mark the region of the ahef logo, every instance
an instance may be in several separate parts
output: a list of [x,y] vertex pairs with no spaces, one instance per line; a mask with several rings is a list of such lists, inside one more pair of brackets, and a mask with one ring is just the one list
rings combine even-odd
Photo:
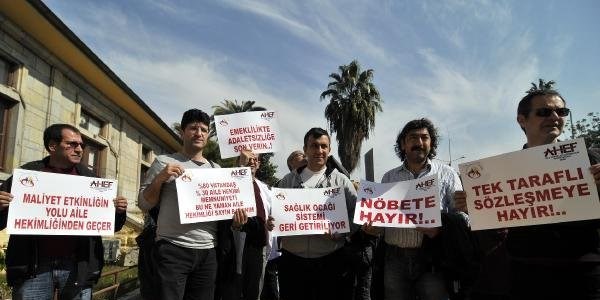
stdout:
[[272,111],[270,112],[265,112],[261,113],[261,118],[268,121],[269,120],[271,120],[274,116],[274,112]]
[[372,188],[373,187],[367,187],[362,190],[367,194],[372,195],[374,192]]
[[544,155],[546,159],[553,159],[564,160],[570,156],[575,154],[579,152],[575,152],[577,145],[576,141],[572,143],[562,144],[563,145],[549,147],[544,151]]
[[425,181],[419,182],[416,185],[416,189],[424,191],[426,191],[430,189],[432,187],[435,180],[436,179],[430,179]]
[[333,197],[334,196],[338,195],[340,192],[340,188],[338,187],[336,188],[334,188],[326,190],[323,193],[324,195]]
[[34,187],[37,181],[37,177],[31,175],[27,175],[22,177],[19,179],[20,184],[27,187]]
[[103,191],[111,189],[112,187],[113,182],[112,181],[102,180],[95,180],[90,183],[90,188],[91,188],[98,191]]
[[231,176],[234,177],[239,178],[247,176],[248,170],[249,169],[236,169],[231,172]]
[[482,168],[480,165],[476,164],[477,165],[472,165],[468,167],[467,172],[467,176],[472,179],[476,179],[480,177],[481,175]]
[[281,192],[277,194],[276,197],[278,200],[283,201],[286,199],[285,194]]
[[222,120],[218,123],[222,126],[228,126],[228,122],[224,119]]
[[184,174],[181,178],[182,181],[187,182],[191,182],[192,179],[190,175],[188,174]]

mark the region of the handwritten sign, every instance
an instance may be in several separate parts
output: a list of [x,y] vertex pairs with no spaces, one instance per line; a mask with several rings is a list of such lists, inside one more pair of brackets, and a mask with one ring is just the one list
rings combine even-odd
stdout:
[[583,138],[544,145],[461,164],[459,166],[467,198],[467,203],[472,229],[476,230],[555,223],[600,218],[600,205],[594,180],[589,170],[590,164]]
[[267,153],[276,152],[279,148],[280,135],[277,120],[277,114],[273,111],[258,111],[254,112],[248,112],[215,116],[215,124],[221,157],[226,158],[238,156],[241,151],[245,149],[251,150],[255,153]]
[[354,223],[361,224],[372,221],[374,226],[387,227],[413,228],[418,227],[437,227],[441,226],[441,220],[438,179],[436,175],[432,175],[413,180],[390,183],[376,183],[362,180],[360,184],[354,218]]
[[252,178],[250,168],[244,168],[198,168],[186,169],[184,174],[176,179],[176,185],[178,197],[180,220],[182,224],[231,219],[235,210],[241,208],[245,210],[249,216],[256,216],[256,208]]
[[11,193],[14,197],[8,212],[7,228],[8,234],[63,235],[110,236],[114,234],[115,209],[113,201],[117,194],[117,180],[106,179],[15,169],[13,173],[13,180],[11,188]]
[[285,189],[273,188],[272,190],[273,196],[272,215],[274,219],[275,227],[272,233],[277,236],[308,235],[313,234],[322,234],[327,232],[336,233],[344,233],[350,231],[348,216],[344,191],[342,187],[328,188]]

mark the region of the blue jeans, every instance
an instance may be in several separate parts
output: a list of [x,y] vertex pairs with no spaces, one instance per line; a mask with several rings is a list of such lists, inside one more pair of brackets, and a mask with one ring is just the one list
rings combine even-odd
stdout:
[[384,294],[385,300],[404,300],[415,299],[416,295],[421,300],[439,300],[448,299],[448,295],[445,284],[443,274],[435,271],[426,256],[422,253],[421,249],[408,249],[400,248],[388,245],[385,256],[384,271]]
[[92,289],[89,287],[83,288],[72,285],[76,279],[75,262],[71,259],[61,259],[52,261],[40,263],[36,277],[28,279],[21,283],[13,286],[13,300],[27,299],[36,300],[52,300],[56,289],[58,295],[58,299],[63,300],[88,300],[92,299]]

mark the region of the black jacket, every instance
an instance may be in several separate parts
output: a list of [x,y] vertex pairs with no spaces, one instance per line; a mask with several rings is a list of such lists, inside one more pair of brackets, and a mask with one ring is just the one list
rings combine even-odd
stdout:
[[[34,235],[10,235],[6,256],[7,282],[11,287],[27,279],[35,277],[39,262],[39,258],[38,253],[43,250],[38,248],[38,236]],[[76,236],[77,244],[77,253],[75,253],[75,257],[77,268],[77,275],[74,283],[75,287],[84,288],[92,287],[99,280],[104,262],[103,258],[104,252],[101,236]],[[47,164],[49,157],[47,157],[42,160],[30,162],[20,167],[24,169],[38,171],[42,170]],[[126,217],[126,213],[115,213],[115,232],[119,231],[125,223]],[[83,165],[79,164],[75,166],[79,175],[90,177],[98,177]],[[0,212],[0,231],[6,227],[8,210],[6,209]],[[12,175],[0,188],[1,191],[10,192],[12,181]]]

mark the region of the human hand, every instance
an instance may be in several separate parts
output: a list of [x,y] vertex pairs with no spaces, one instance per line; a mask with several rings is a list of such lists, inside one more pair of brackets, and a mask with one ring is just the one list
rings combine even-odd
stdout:
[[125,213],[127,210],[128,203],[127,199],[123,196],[117,196],[113,201],[117,213]]
[[274,218],[272,217],[270,217],[267,219],[266,226],[268,230],[268,231],[272,231],[274,228]]
[[455,191],[454,196],[454,207],[459,211],[466,213],[468,213],[468,207],[467,209],[466,199],[467,197],[466,192],[462,191]]
[[155,180],[159,180],[159,182],[163,183],[169,181],[172,177],[176,178],[182,175],[185,171],[183,167],[178,164],[172,163],[168,163],[159,173],[155,178]]
[[0,192],[0,211],[2,211],[6,209],[9,205],[13,198],[13,195],[7,192],[1,191]]
[[244,224],[245,225],[247,222],[248,218],[247,214],[245,210],[241,208],[237,208],[239,209],[235,210],[232,219],[233,221],[232,228],[236,230],[240,230]]
[[373,226],[373,221],[369,221],[371,222],[366,222],[361,226],[361,230],[367,234],[373,236],[377,236],[381,234],[383,230],[381,228]]
[[599,164],[595,164],[590,167],[590,171],[592,174],[594,178],[596,185],[600,187],[600,162]]

